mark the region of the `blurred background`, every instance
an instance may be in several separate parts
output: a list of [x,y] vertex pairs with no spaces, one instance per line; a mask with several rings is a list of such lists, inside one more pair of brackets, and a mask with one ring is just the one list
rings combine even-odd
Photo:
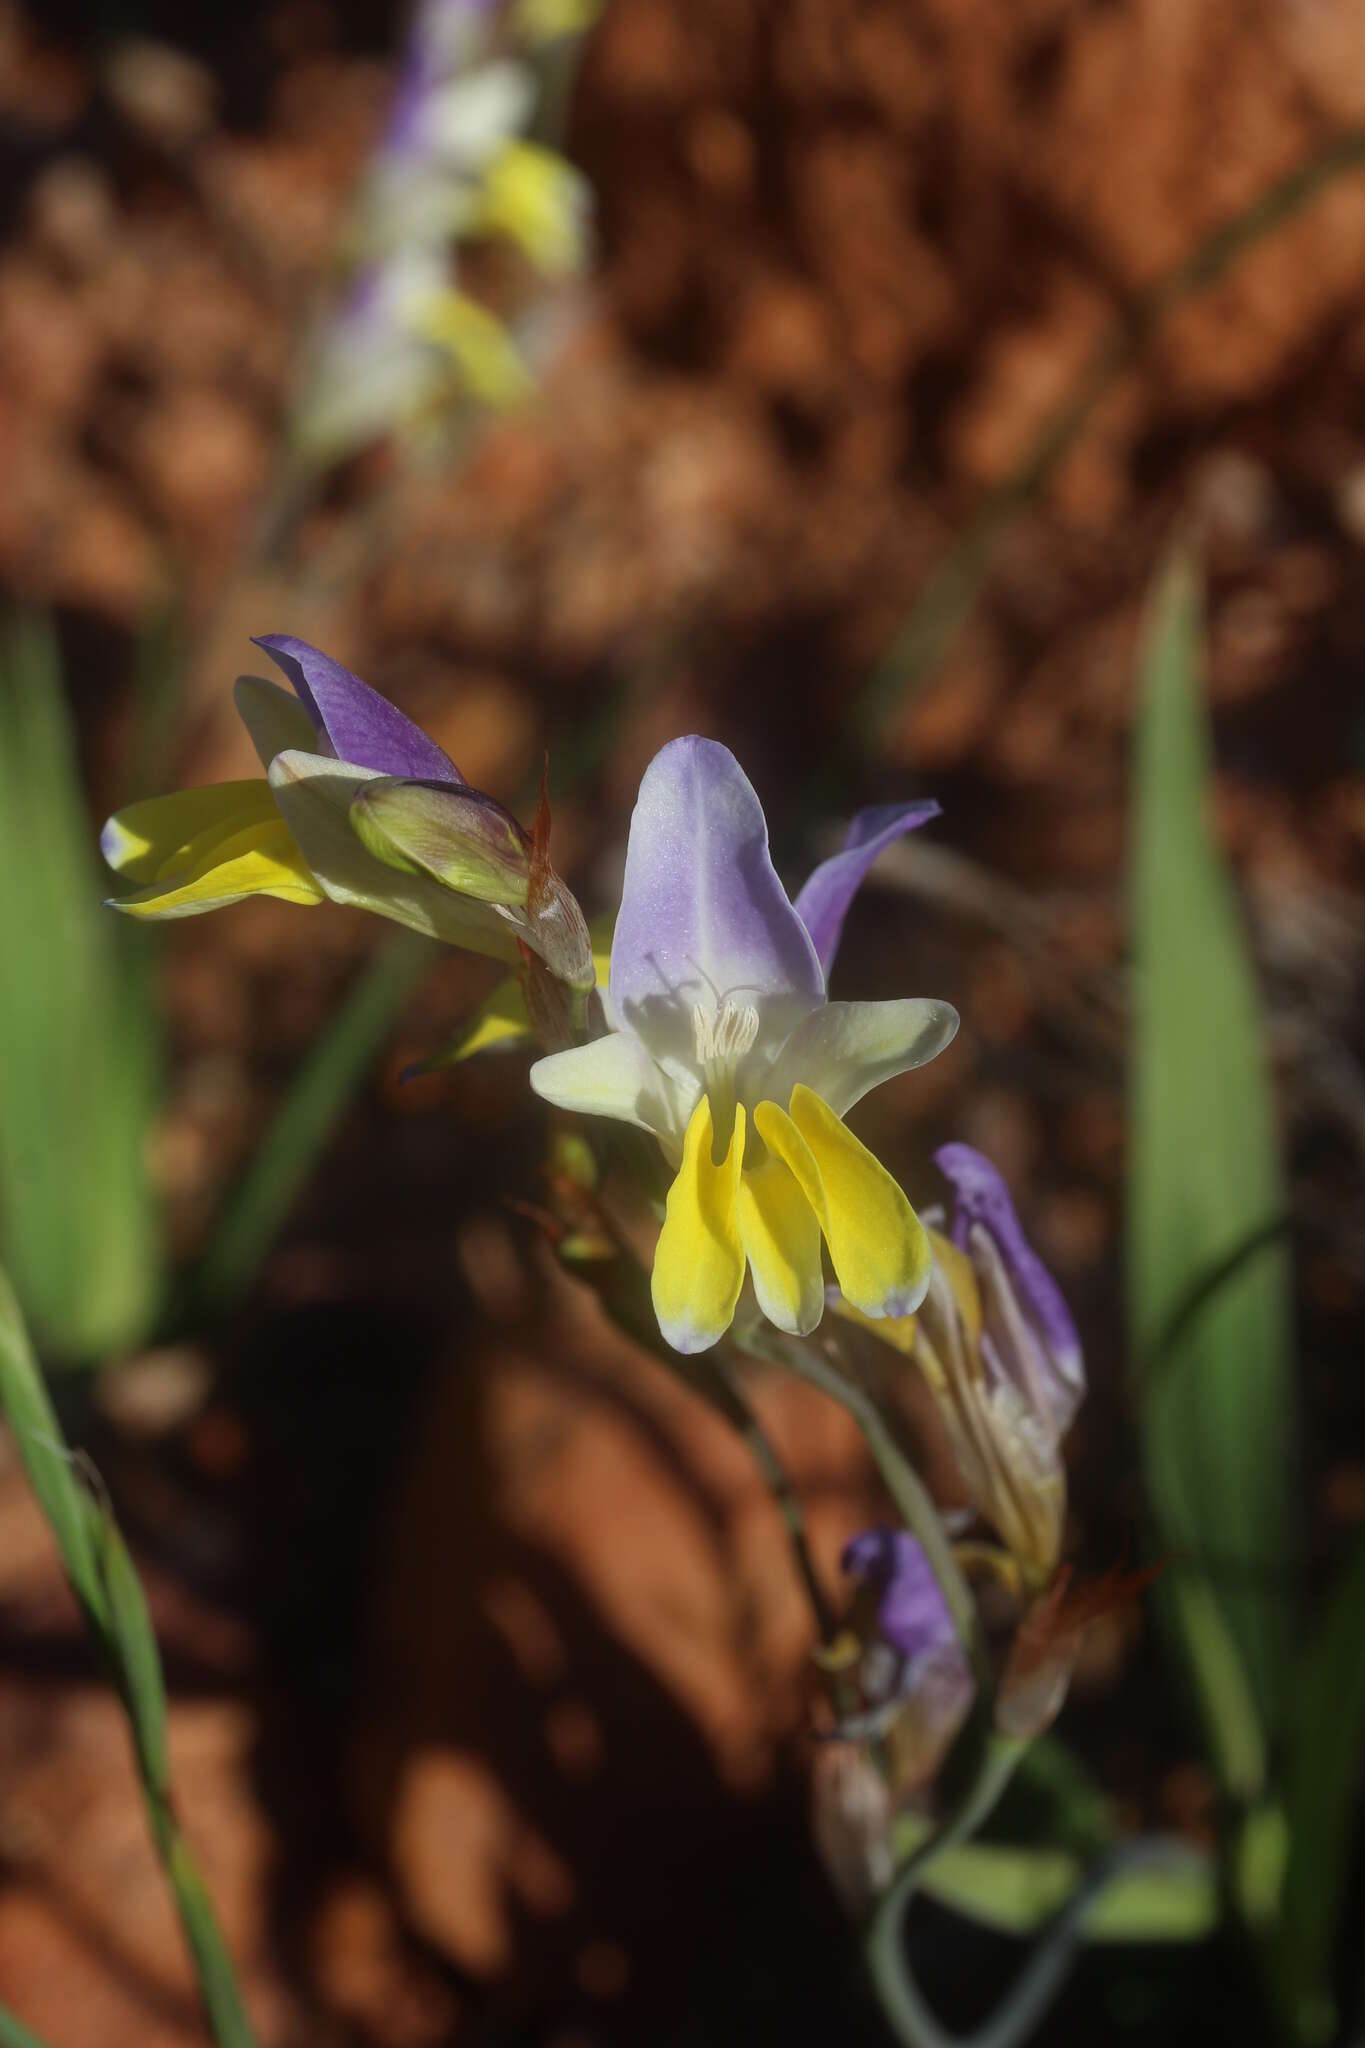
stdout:
[[[1140,1551],[1143,1498],[1122,1292],[1130,772],[1139,631],[1152,574],[1178,532],[1204,562],[1216,833],[1236,872],[1261,991],[1294,1248],[1296,1554],[1311,1600],[1364,1528],[1365,1050],[1365,175],[1345,169],[1159,298],[1203,240],[1365,117],[1365,17],[1334,0],[608,0],[599,18],[566,7],[537,44],[538,131],[578,168],[582,249],[542,265],[476,231],[459,273],[518,343],[526,389],[474,359],[421,393],[341,346],[341,389],[374,375],[375,407],[316,426],[328,344],[373,251],[354,232],[388,147],[409,15],[360,0],[245,0],[237,9],[0,4],[0,582],[10,603],[0,709],[0,1238],[69,1429],[98,1464],[142,1572],[166,1665],[176,1789],[264,2043],[324,2045],[883,2042],[810,1832],[808,1623],[776,1513],[741,1448],[559,1274],[517,1201],[537,1197],[546,1123],[515,1053],[404,1082],[496,980],[486,962],[416,947],[352,912],[260,901],[146,934],[99,912],[98,824],[130,798],[255,771],[230,695],[259,631],[301,634],[395,697],[479,784],[529,813],[548,748],[557,860],[590,914],[612,907],[637,778],[664,739],[694,729],[730,743],[763,797],[781,870],[794,885],[858,805],[932,793],[945,817],[872,880],[848,925],[836,993],[946,996],[964,1019],[948,1054],[882,1091],[855,1119],[919,1203],[936,1195],[932,1148],[961,1137],[992,1154],[1083,1325],[1092,1391],[1071,1438],[1071,1556],[1097,1574]],[[111,1698],[13,1450],[0,1444],[0,1996],[58,2048],[176,2048],[205,2038]],[[1141,1607],[1092,1630],[1061,1728],[1123,1821],[1214,1838],[1215,1779]],[[1249,1996],[1234,1946],[1200,1964],[1087,1961],[1044,2038],[1203,2039]],[[858,1438],[816,1392],[773,1382],[762,1409],[799,1482],[831,1589],[843,1538],[886,1512]]]

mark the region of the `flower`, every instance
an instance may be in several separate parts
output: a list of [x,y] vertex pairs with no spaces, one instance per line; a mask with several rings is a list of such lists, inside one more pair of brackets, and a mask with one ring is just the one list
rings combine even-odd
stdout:
[[841,1120],[871,1088],[935,1056],[953,1037],[959,1019],[949,1004],[929,999],[860,1003],[828,1001],[825,981],[852,894],[881,848],[937,811],[922,803],[855,819],[844,849],[816,870],[792,906],[772,865],[762,807],[738,763],[726,747],[693,735],[665,745],[644,774],[630,830],[622,901],[612,944],[604,1036],[536,1062],[531,1087],[560,1107],[618,1119],[651,1131],[675,1172],[653,1265],[653,1305],[666,1341],[685,1354],[713,1345],[731,1324],[748,1265],[762,1312],[784,1332],[807,1334],[823,1313],[822,1234],[844,1295],[869,1316],[902,1315],[917,1306],[929,1281],[928,1238],[899,1186]]
[[445,751],[378,693],[317,649],[288,635],[264,635],[256,641],[291,683],[292,692],[260,677],[239,677],[234,697],[267,776],[140,801],[109,818],[100,840],[109,865],[139,886],[112,906],[139,918],[170,918],[196,914],[260,893],[310,905],[326,898],[361,907],[464,948],[520,964],[528,951],[570,989],[591,989],[594,978],[588,932],[578,905],[548,862],[548,808],[531,835],[495,799],[467,784]]
[[298,382],[290,422],[292,446],[307,461],[329,463],[390,430],[411,426],[462,394],[497,409],[523,402],[533,388],[530,367],[511,325],[458,286],[456,245],[471,238],[496,238],[517,246],[534,271],[551,278],[581,269],[588,248],[590,197],[583,178],[557,153],[523,137],[542,94],[535,59],[538,48],[586,25],[516,16],[483,0],[423,0],[416,10],[386,130],[367,170],[343,251],[350,271],[338,299],[316,330]]
[[1075,1326],[1057,1285],[1025,1238],[1004,1181],[990,1161],[968,1145],[958,1143],[941,1147],[934,1160],[953,1187],[952,1211],[945,1235],[935,1225],[944,1221],[941,1211],[925,1212],[934,1258],[927,1293],[916,1315],[899,1324],[879,1324],[876,1334],[913,1357],[937,1400],[958,1467],[977,1510],[997,1529],[1027,1587],[1036,1590],[1050,1581],[1058,1561],[1065,1522],[1066,1482],[1060,1446],[1086,1388],[1083,1359]]
[[942,1592],[920,1542],[906,1530],[872,1529],[853,1538],[843,1550],[842,1568],[862,1581],[865,1592],[859,1637],[863,1645],[857,1668],[866,1708],[840,1724],[840,1734],[853,1740],[895,1732],[894,1761],[898,1792],[908,1792],[931,1777],[972,1703],[975,1687],[969,1658],[958,1637]]

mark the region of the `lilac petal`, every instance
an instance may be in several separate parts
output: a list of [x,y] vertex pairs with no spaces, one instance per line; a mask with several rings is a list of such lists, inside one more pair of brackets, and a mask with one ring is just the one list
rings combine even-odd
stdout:
[[844,1571],[869,1581],[878,1597],[878,1629],[884,1640],[910,1663],[957,1644],[956,1630],[939,1585],[920,1543],[905,1530],[873,1529],[854,1537],[845,1547],[841,1560]]
[[940,814],[941,806],[931,799],[906,805],[878,806],[859,811],[850,824],[842,850],[816,867],[799,893],[794,906],[809,932],[827,978],[839,944],[847,910],[876,857],[899,838]]
[[690,735],[667,744],[654,758],[643,777],[630,829],[622,901],[612,947],[610,1001],[615,1017],[651,1040],[690,1048],[694,1005],[717,1010],[727,996],[758,1006],[767,1025],[790,1027],[823,998],[823,979],[811,941],[772,866],[762,805],[731,751],[716,742]]
[[462,785],[464,779],[446,753],[388,700],[316,648],[293,636],[270,634],[255,637],[255,643],[267,653],[290,682],[311,718],[326,735],[337,760],[387,776]]
[[988,1324],[987,1337],[1001,1355],[997,1361],[1037,1406],[1039,1397],[1058,1434],[1066,1428],[1085,1390],[1084,1368],[1078,1333],[1059,1287],[1025,1238],[1003,1177],[985,1156],[966,1144],[954,1143],[940,1148],[933,1158],[955,1191],[950,1236],[958,1247],[970,1253],[982,1284]]

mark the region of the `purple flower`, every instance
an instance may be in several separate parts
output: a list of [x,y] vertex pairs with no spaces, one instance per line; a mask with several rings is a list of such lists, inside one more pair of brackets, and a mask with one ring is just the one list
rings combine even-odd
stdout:
[[993,1524],[1030,1589],[1047,1583],[1056,1568],[1064,1529],[1066,1492],[1061,1443],[1085,1390],[1084,1366],[1076,1328],[1054,1281],[1024,1237],[1005,1184],[988,1159],[965,1144],[951,1144],[934,1155],[954,1193],[945,1235],[930,1225],[933,1266],[926,1297],[912,1323],[889,1335],[913,1356],[939,1403],[958,1466],[978,1511]]
[[994,1379],[1013,1381],[1038,1417],[1045,1417],[1058,1439],[1067,1430],[1085,1391],[1084,1363],[1076,1327],[1056,1282],[1026,1240],[1003,1178],[984,1155],[962,1142],[940,1147],[934,1160],[954,1191],[948,1234],[955,1246],[971,1259],[981,1293],[983,1318],[980,1346],[985,1366]]
[[665,1338],[684,1353],[713,1345],[730,1325],[748,1266],[762,1313],[786,1332],[808,1333],[824,1312],[823,1238],[845,1297],[871,1317],[904,1314],[918,1303],[928,1282],[929,1256],[924,1230],[897,1185],[841,1120],[871,1088],[931,1058],[950,1041],[958,1022],[951,1005],[930,999],[864,1003],[829,1002],[822,959],[830,957],[855,884],[875,854],[877,833],[822,867],[803,892],[818,938],[790,901],[771,863],[766,824],[757,796],[728,748],[694,735],[664,746],[644,775],[631,825],[622,902],[612,945],[605,1037],[538,1062],[531,1086],[556,1105],[634,1123],[653,1134],[676,1173],[654,1262],[653,1301]]

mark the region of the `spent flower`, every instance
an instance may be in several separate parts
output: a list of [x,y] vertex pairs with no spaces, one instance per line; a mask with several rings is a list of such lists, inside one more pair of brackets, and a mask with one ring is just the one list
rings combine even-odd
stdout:
[[819,1323],[825,1305],[822,1236],[844,1295],[869,1317],[900,1316],[916,1308],[930,1279],[927,1234],[895,1181],[842,1119],[875,1086],[930,1059],[951,1040],[959,1019],[949,1003],[923,998],[865,1003],[828,1000],[826,980],[853,893],[880,850],[938,810],[923,802],[864,815],[854,822],[844,849],[817,869],[792,905],[774,869],[760,801],[732,753],[716,742],[690,735],[665,745],[644,774],[630,829],[622,900],[612,944],[603,1036],[540,1060],[531,1071],[532,1088],[557,1106],[635,1124],[653,1134],[674,1174],[653,1266],[652,1297],[662,1334],[679,1352],[696,1352],[717,1342],[732,1322],[748,1266],[761,1312],[783,1331],[805,1335]]
[[941,1589],[921,1543],[905,1529],[878,1529],[864,1531],[845,1545],[842,1568],[861,1583],[854,1611],[854,1633],[861,1649],[855,1669],[863,1700],[862,1711],[842,1719],[838,1733],[849,1740],[887,1739],[898,1797],[917,1789],[932,1777],[971,1705],[976,1690],[972,1670]]
[[1065,1524],[1066,1484],[1061,1444],[1085,1391],[1084,1365],[1076,1328],[1058,1286],[1025,1238],[1004,1180],[984,1154],[957,1142],[940,1148],[934,1159],[952,1187],[951,1212],[925,1211],[933,1257],[925,1298],[913,1318],[877,1325],[877,1334],[913,1358],[938,1403],[957,1465],[975,1506],[1003,1540],[1025,1587],[1033,1592],[1050,1582],[1058,1562]]

